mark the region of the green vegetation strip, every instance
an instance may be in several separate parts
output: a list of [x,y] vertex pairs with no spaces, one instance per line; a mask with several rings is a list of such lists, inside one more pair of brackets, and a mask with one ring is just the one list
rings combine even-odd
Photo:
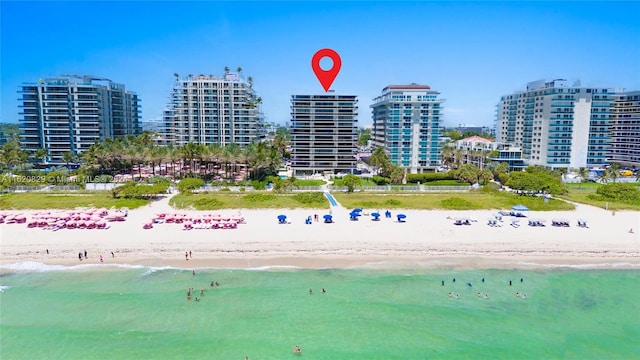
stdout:
[[568,193],[560,196],[560,198],[578,203],[582,203],[610,210],[640,210],[640,190],[637,183],[625,184],[617,184],[611,183],[607,184],[586,183],[582,184],[573,184],[568,187]]
[[271,208],[293,209],[296,208],[328,208],[329,204],[328,201],[321,192],[304,192],[292,194],[258,193],[218,193],[179,194],[175,196],[170,200],[170,204],[175,207],[183,209],[209,210],[228,209],[248,209]]
[[341,205],[348,208],[354,208],[358,207],[378,209],[437,209],[460,210],[493,209],[509,209],[516,204],[523,204],[533,211],[574,210],[574,205],[558,200],[550,199],[546,205],[543,198],[530,196],[522,196],[496,191],[481,191],[477,192],[448,194],[444,193],[422,194],[402,194],[336,193],[332,194]]
[[53,193],[32,192],[28,193],[13,193],[0,195],[0,209],[6,210],[13,209],[72,209],[80,207],[113,208],[125,208],[133,209],[148,204],[149,200],[139,199],[126,199],[122,198],[114,199],[110,192],[72,193]]

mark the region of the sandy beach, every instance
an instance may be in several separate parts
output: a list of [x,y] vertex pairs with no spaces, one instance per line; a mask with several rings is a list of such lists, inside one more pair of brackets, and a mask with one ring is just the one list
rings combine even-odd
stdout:
[[[349,209],[334,206],[331,210],[335,222],[331,224],[322,223],[322,218],[329,210],[240,210],[246,221],[235,229],[203,229],[183,230],[183,225],[166,223],[154,225],[153,229],[142,229],[158,213],[185,213],[190,217],[201,216],[205,213],[234,214],[239,210],[200,211],[181,211],[170,208],[167,197],[144,207],[129,211],[126,221],[109,223],[111,227],[105,230],[65,229],[54,231],[28,227],[24,224],[0,224],[0,264],[33,263],[70,265],[83,264],[100,264],[99,255],[103,256],[104,264],[156,266],[170,266],[184,268],[220,267],[225,268],[253,268],[289,266],[305,268],[387,267],[400,268],[529,268],[570,265],[603,268],[636,268],[640,266],[640,211],[613,212],[585,205],[577,205],[576,210],[564,212],[525,212],[527,217],[519,218],[518,227],[512,226],[513,217],[504,216],[499,227],[491,227],[486,223],[498,210],[462,211],[438,210],[392,210],[393,218],[384,218],[384,209],[364,209],[365,214],[379,210],[382,214],[381,221],[374,221],[366,214],[357,221],[349,221]],[[545,220],[546,227],[528,227],[528,218]],[[569,220],[570,227],[551,227],[552,219]],[[472,225],[454,225],[455,218],[469,218]],[[320,221],[305,225],[305,218],[319,214]],[[281,214],[287,215],[288,224],[279,224],[276,217]],[[396,218],[397,213],[407,214],[406,222],[399,223]],[[78,252],[88,252],[88,259],[79,261]],[[579,219],[587,220],[587,228],[576,226]],[[20,211],[29,218],[39,211]],[[189,260],[184,259],[187,252],[192,252]]]

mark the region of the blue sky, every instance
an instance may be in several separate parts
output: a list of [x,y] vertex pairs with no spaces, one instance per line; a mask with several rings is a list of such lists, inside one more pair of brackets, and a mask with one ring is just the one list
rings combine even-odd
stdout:
[[324,91],[312,72],[310,61],[315,51],[327,47],[336,50],[342,58],[342,70],[331,87],[339,94],[359,95],[359,123],[371,124],[370,104],[386,85],[416,83],[429,85],[445,99],[445,124],[451,126],[462,124],[492,125],[499,96],[523,89],[529,81],[559,78],[581,81],[584,86],[610,87],[640,90],[640,2],[555,2],[549,1],[527,2],[387,2],[383,1],[323,2],[114,1],[110,2],[57,1],[4,1],[0,3],[1,28],[0,55],[1,102],[0,122],[16,122],[18,118],[18,90],[21,83],[64,74],[90,74],[122,83],[142,98],[142,120],[159,119],[167,102],[174,74],[223,74],[225,65],[235,70],[239,65],[246,76],[253,76],[255,89],[263,99],[263,110],[269,121],[283,123],[289,120],[289,100],[291,94],[318,94]]

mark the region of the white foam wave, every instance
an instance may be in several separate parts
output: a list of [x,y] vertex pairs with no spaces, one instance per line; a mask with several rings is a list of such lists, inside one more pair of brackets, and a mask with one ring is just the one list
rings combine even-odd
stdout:
[[0,293],[4,292],[5,290],[9,288],[9,286],[6,286],[0,285]]
[[19,263],[1,264],[0,266],[0,270],[5,270],[17,272],[40,272],[63,271],[74,271],[114,267],[118,268],[137,269],[146,268],[141,265],[117,264],[81,264],[66,266],[68,265],[54,265],[37,262],[17,262]]
[[583,269],[620,269],[618,268],[627,269],[640,269],[640,263],[621,262],[605,263],[597,263],[575,264],[545,264],[529,262],[517,262],[518,265],[528,266],[542,268],[560,268]]
[[162,267],[153,267],[147,268],[147,270],[139,276],[149,276],[156,273],[157,272],[165,270],[185,270],[183,269],[178,269],[174,267],[166,266]]
[[302,267],[289,265],[272,265],[268,266],[264,266],[258,267],[246,268],[246,270],[253,271],[259,271],[280,270],[298,270],[303,269]]

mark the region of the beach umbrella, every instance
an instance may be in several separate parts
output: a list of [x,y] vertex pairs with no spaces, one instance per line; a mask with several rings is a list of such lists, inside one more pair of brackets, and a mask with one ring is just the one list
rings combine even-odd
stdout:
[[356,208],[352,211],[355,213],[358,213],[363,211],[363,209],[361,208]]
[[512,207],[512,210],[517,211],[528,211],[529,209],[529,208],[521,204],[519,204]]
[[373,212],[372,214],[371,212],[371,216],[375,217],[379,217],[381,216],[380,213],[376,212]]
[[404,214],[398,214],[397,216],[398,222],[403,222],[403,219],[407,218],[406,217],[406,215]]
[[286,215],[278,215],[277,218],[279,221],[283,221],[286,220]]
[[327,214],[322,217],[325,219],[332,219],[332,215]]

